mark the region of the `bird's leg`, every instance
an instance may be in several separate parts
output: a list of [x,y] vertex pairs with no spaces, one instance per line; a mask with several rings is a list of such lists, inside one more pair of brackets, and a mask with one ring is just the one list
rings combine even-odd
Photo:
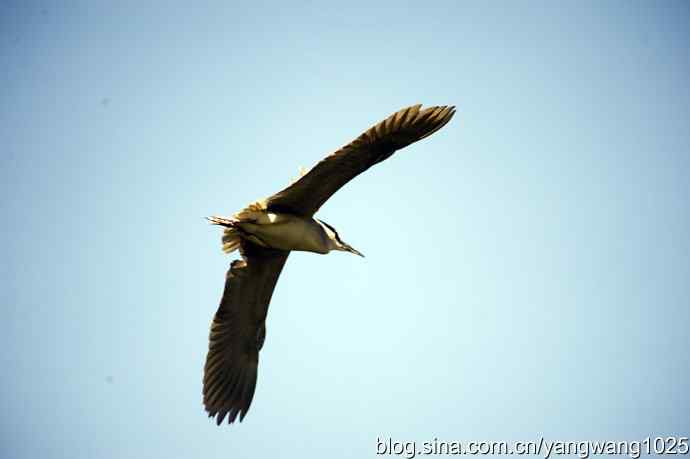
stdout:
[[206,217],[207,220],[212,224],[226,227],[231,228],[235,227],[235,226],[238,221],[233,219],[229,219],[222,217],[214,216],[210,216],[212,217]]

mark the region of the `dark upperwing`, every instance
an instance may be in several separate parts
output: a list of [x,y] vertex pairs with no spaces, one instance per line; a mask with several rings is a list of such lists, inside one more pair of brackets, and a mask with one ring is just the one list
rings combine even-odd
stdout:
[[233,261],[227,273],[225,286],[221,302],[212,322],[209,339],[209,348],[204,369],[203,390],[203,397],[205,408],[211,418],[215,416],[218,426],[227,414],[229,423],[233,423],[238,415],[241,422],[249,409],[255,390],[257,376],[258,358],[265,336],[265,321],[270,300],[279,276],[290,252],[263,248],[243,240],[240,248],[243,259]]
[[430,107],[420,111],[421,105],[415,105],[401,110],[369,129],[352,142],[322,160],[297,181],[266,200],[266,206],[269,211],[290,213],[310,217],[337,191],[349,181],[372,166],[390,157],[394,152],[426,137],[434,133],[448,123],[455,113],[454,106],[446,106]]

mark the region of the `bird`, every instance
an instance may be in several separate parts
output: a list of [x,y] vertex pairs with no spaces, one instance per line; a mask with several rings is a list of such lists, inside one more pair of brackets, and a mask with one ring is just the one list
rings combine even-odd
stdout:
[[352,179],[372,166],[387,159],[395,152],[434,133],[448,123],[455,114],[455,106],[434,106],[423,109],[419,104],[402,109],[367,130],[353,141],[326,157],[290,185],[270,197],[253,202],[229,218],[216,216],[206,217],[211,224],[223,227],[222,248],[226,254],[238,250],[242,258],[232,261],[226,275],[223,293],[210,327],[208,350],[204,367],[203,386],[203,403],[209,418],[214,418],[219,426],[227,416],[228,424],[243,420],[251,405],[256,386],[259,355],[266,337],[266,319],[269,304],[279,276],[291,251],[303,251],[326,254],[332,251],[344,251],[363,257],[364,255],[342,240],[335,228],[321,220],[314,218],[315,214],[331,196]]

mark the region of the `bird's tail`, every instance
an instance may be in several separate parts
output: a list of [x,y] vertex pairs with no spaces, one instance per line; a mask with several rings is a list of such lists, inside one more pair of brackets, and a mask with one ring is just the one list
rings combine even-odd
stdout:
[[222,248],[225,253],[231,253],[239,247],[241,242],[241,238],[236,225],[238,222],[237,220],[214,216],[210,217],[206,218],[211,224],[225,227],[225,229],[222,238]]

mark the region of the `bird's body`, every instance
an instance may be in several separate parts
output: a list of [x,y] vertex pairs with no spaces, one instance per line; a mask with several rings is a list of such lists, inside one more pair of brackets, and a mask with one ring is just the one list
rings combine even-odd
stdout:
[[269,304],[278,278],[291,251],[304,251],[325,254],[335,250],[363,255],[343,241],[333,227],[313,217],[319,208],[337,191],[354,177],[389,157],[396,151],[432,134],[445,125],[454,116],[454,107],[442,106],[421,110],[419,104],[399,111],[366,131],[356,139],[324,159],[291,185],[266,199],[253,203],[230,218],[210,217],[211,223],[224,227],[223,250],[227,253],[239,249],[242,259],[233,261],[227,273],[223,295],[211,326],[209,348],[204,369],[203,389],[204,405],[210,417],[215,417],[219,425],[227,415],[231,424],[238,416],[241,422],[251,405],[257,380],[258,357],[266,336],[266,318]]
[[234,249],[233,245],[244,239],[264,248],[288,251],[303,251],[326,254],[332,250],[342,250],[335,240],[330,235],[330,228],[322,222],[315,219],[287,213],[271,212],[259,203],[254,203],[251,207],[236,214],[233,219],[225,219],[221,217],[210,217],[209,220],[214,224],[225,226],[224,242],[229,241],[225,246],[227,252]]
[[250,240],[264,246],[264,247],[288,251],[305,251],[326,254],[332,249],[331,241],[322,226],[313,218],[306,218],[290,214],[266,212],[264,222],[242,222],[238,225],[250,236]]

